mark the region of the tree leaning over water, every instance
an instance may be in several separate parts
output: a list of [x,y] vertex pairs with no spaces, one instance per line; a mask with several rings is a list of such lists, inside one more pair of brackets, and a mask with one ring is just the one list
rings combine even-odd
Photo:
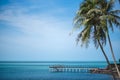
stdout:
[[103,46],[107,44],[106,43],[107,39],[108,39],[109,44],[112,55],[116,69],[119,77],[120,77],[120,73],[118,68],[116,62],[114,54],[112,47],[112,46],[109,34],[109,32],[110,28],[113,32],[114,28],[114,26],[118,26],[119,29],[120,27],[119,28],[120,24],[120,16],[117,15],[120,13],[120,10],[112,10],[114,4],[114,0],[85,0],[81,5],[75,17],[74,24],[74,29],[78,28],[82,28],[82,30],[78,35],[77,40],[77,44],[80,40],[82,43],[82,47],[85,43],[86,46],[88,46],[91,38],[93,39],[95,46],[97,49],[100,45],[100,47],[106,60],[109,66],[110,64],[109,60],[104,50]]
[[[120,15],[120,10],[112,10],[114,4],[114,0],[110,0],[107,5],[107,3],[105,3],[101,5],[106,5],[103,9],[102,13],[103,11],[103,15],[102,16],[106,23],[107,26],[107,24],[110,25],[105,27],[108,28],[106,27],[111,28],[112,32],[114,29],[113,25],[118,26],[116,27],[120,28],[120,18],[119,13]],[[118,68],[115,57],[114,52],[112,46],[111,40],[109,34],[109,30],[106,31],[106,32],[109,44],[111,52],[115,66],[118,73],[119,78],[120,76],[120,70]],[[120,1],[119,0],[119,2],[120,2]]]

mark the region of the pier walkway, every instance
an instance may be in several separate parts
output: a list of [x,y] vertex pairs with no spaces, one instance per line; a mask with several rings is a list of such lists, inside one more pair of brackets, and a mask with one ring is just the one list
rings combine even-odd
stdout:
[[[82,65],[52,65],[50,66],[49,67],[49,71],[52,72],[75,72],[88,73],[90,72],[90,70],[96,69],[100,68],[99,66],[90,66],[86,65],[88,66],[84,65],[80,66]],[[102,66],[101,69],[102,68],[103,68]]]

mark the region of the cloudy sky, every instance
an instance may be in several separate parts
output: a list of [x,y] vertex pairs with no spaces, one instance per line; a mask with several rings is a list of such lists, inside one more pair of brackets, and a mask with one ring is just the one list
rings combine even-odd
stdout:
[[[100,49],[96,50],[93,43],[91,42],[88,48],[82,47],[80,45],[76,46],[76,39],[78,31],[74,32],[70,37],[69,33],[72,31],[73,25],[73,19],[78,9],[81,2],[81,0],[0,0],[0,61],[94,61],[92,60],[99,61],[105,61],[105,59]],[[111,39],[113,44],[115,55],[117,59],[117,61],[120,57],[120,46],[119,48],[120,42],[120,31],[116,29],[115,28],[115,32],[111,34]],[[106,46],[105,49],[110,59],[111,60],[112,60],[108,46]]]

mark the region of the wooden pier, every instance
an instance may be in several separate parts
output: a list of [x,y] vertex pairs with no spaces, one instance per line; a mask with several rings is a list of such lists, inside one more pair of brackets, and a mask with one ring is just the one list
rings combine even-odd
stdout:
[[52,72],[77,72],[81,73],[79,72],[84,73],[89,73],[90,71],[91,70],[100,68],[96,66],[87,66],[73,65],[52,65],[50,66],[49,67],[49,71]]

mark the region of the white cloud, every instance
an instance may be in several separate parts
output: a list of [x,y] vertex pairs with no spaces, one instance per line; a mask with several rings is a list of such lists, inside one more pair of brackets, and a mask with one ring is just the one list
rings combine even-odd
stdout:
[[5,10],[3,13],[0,14],[0,20],[5,21],[9,26],[9,27],[13,28],[17,28],[18,29],[25,34],[26,34],[21,37],[17,36],[19,37],[10,38],[12,37],[6,37],[10,39],[9,40],[13,42],[13,43],[22,44],[25,46],[27,46],[37,48],[51,49],[55,50],[54,49],[60,50],[61,49],[66,49],[70,47],[69,45],[71,42],[70,38],[69,33],[71,29],[72,28],[68,28],[69,26],[72,27],[71,22],[61,20],[60,17],[56,17],[48,15],[48,13],[47,13],[43,15],[44,14],[40,15],[42,14],[36,15],[32,15],[24,14],[24,10],[23,12],[21,11],[15,10],[17,11],[10,9]]
[[[33,9],[38,8],[35,6],[25,7],[20,6],[16,7],[16,5],[12,5],[14,6],[6,6],[2,12],[0,12],[0,21],[4,21],[11,29],[15,28],[23,34],[20,34],[20,35],[16,33],[16,35],[10,34],[12,33],[7,32],[5,33],[9,33],[2,36],[1,36],[0,40],[2,44],[3,45],[0,45],[1,48],[0,48],[3,52],[2,55],[3,53],[3,58],[8,57],[8,59],[14,60],[15,58],[19,58],[20,60],[24,58],[26,59],[27,58],[32,59],[32,60],[37,58],[39,61],[41,57],[43,60],[48,59],[47,60],[51,59],[52,60],[62,60],[62,58],[64,58],[63,60],[72,60],[70,59],[79,60],[84,60],[84,57],[88,58],[89,56],[89,52],[92,51],[91,53],[94,57],[96,53],[92,53],[94,50],[93,44],[92,46],[91,44],[90,49],[86,50],[87,49],[83,48],[82,49],[79,47],[76,48],[75,39],[76,35],[75,33],[71,36],[69,36],[69,33],[72,29],[72,20],[63,16],[59,16],[60,15],[66,11],[65,13],[67,13],[67,12],[66,8],[58,7],[54,7],[56,8],[50,6],[50,9],[47,9],[46,11],[35,13],[34,13],[30,10]],[[44,5],[41,7],[40,8],[44,7],[44,8],[45,10],[45,6],[49,6],[47,4],[44,6]],[[28,15],[27,11],[28,12],[31,11]],[[47,53],[42,53],[43,51]],[[55,16],[56,13],[58,16]],[[50,55],[52,57],[50,58],[49,57]],[[53,4],[55,3],[51,3],[51,5]],[[92,59],[92,58],[93,57],[89,58]],[[6,51],[6,54],[4,54],[5,53]],[[56,57],[57,56],[59,57]]]

